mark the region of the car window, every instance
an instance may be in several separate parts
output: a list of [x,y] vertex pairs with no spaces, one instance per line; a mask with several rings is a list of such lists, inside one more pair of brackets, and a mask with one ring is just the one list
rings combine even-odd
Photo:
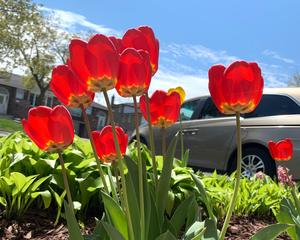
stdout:
[[198,114],[199,106],[201,100],[199,99],[195,100],[194,100],[183,103],[180,110],[180,114],[182,121],[193,120],[191,119],[196,119],[197,117],[196,115]]
[[226,117],[229,115],[226,115],[220,112],[217,108],[213,102],[211,98],[208,98],[205,103],[204,107],[201,114],[201,118],[203,119],[218,118],[222,117]]
[[300,106],[293,101],[292,99],[287,96],[281,95],[274,95],[268,94],[270,95],[263,95],[263,96],[259,104],[256,109],[252,112],[244,115],[246,116],[244,117],[261,117],[266,116],[283,115],[296,114],[300,114]]

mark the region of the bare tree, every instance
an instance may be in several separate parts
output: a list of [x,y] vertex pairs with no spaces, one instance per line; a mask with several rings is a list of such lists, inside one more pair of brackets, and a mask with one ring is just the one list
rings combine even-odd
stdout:
[[288,84],[289,87],[300,87],[300,73],[298,72],[297,72],[289,79]]

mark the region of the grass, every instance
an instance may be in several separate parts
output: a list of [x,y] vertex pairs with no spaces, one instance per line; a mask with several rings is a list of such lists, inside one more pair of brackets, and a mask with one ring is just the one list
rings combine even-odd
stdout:
[[21,123],[19,123],[13,120],[4,118],[0,118],[0,130],[4,131],[9,132],[21,131],[23,129]]

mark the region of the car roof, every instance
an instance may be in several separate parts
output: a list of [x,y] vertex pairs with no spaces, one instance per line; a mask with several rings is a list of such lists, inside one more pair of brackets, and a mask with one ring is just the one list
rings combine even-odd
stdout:
[[263,92],[265,94],[275,94],[288,95],[295,99],[300,103],[300,87],[292,87],[290,88],[265,88]]
[[[288,95],[295,99],[300,103],[300,87],[292,87],[288,88],[264,88],[263,93],[264,94],[275,94],[284,95]],[[184,102],[188,102],[193,101],[199,99],[205,99],[209,97],[209,95],[205,95],[201,96],[188,99]]]

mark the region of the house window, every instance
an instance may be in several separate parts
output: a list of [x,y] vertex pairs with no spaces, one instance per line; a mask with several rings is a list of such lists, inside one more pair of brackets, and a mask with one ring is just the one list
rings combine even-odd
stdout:
[[105,123],[106,117],[103,115],[98,115],[97,130],[98,130],[102,129],[105,125]]
[[68,109],[72,116],[79,117],[81,117],[81,112],[82,114],[81,109],[77,108],[68,108]]
[[53,103],[53,97],[50,96],[46,96],[45,99],[45,105],[50,106],[48,107],[52,107]]
[[91,106],[87,108],[86,111],[87,114],[90,115],[92,114],[92,107]]
[[30,93],[30,97],[29,98],[30,104],[31,106],[35,106],[36,104],[36,94],[32,93]]
[[17,88],[16,93],[16,99],[21,100],[25,99],[24,98],[24,90],[22,89]]

